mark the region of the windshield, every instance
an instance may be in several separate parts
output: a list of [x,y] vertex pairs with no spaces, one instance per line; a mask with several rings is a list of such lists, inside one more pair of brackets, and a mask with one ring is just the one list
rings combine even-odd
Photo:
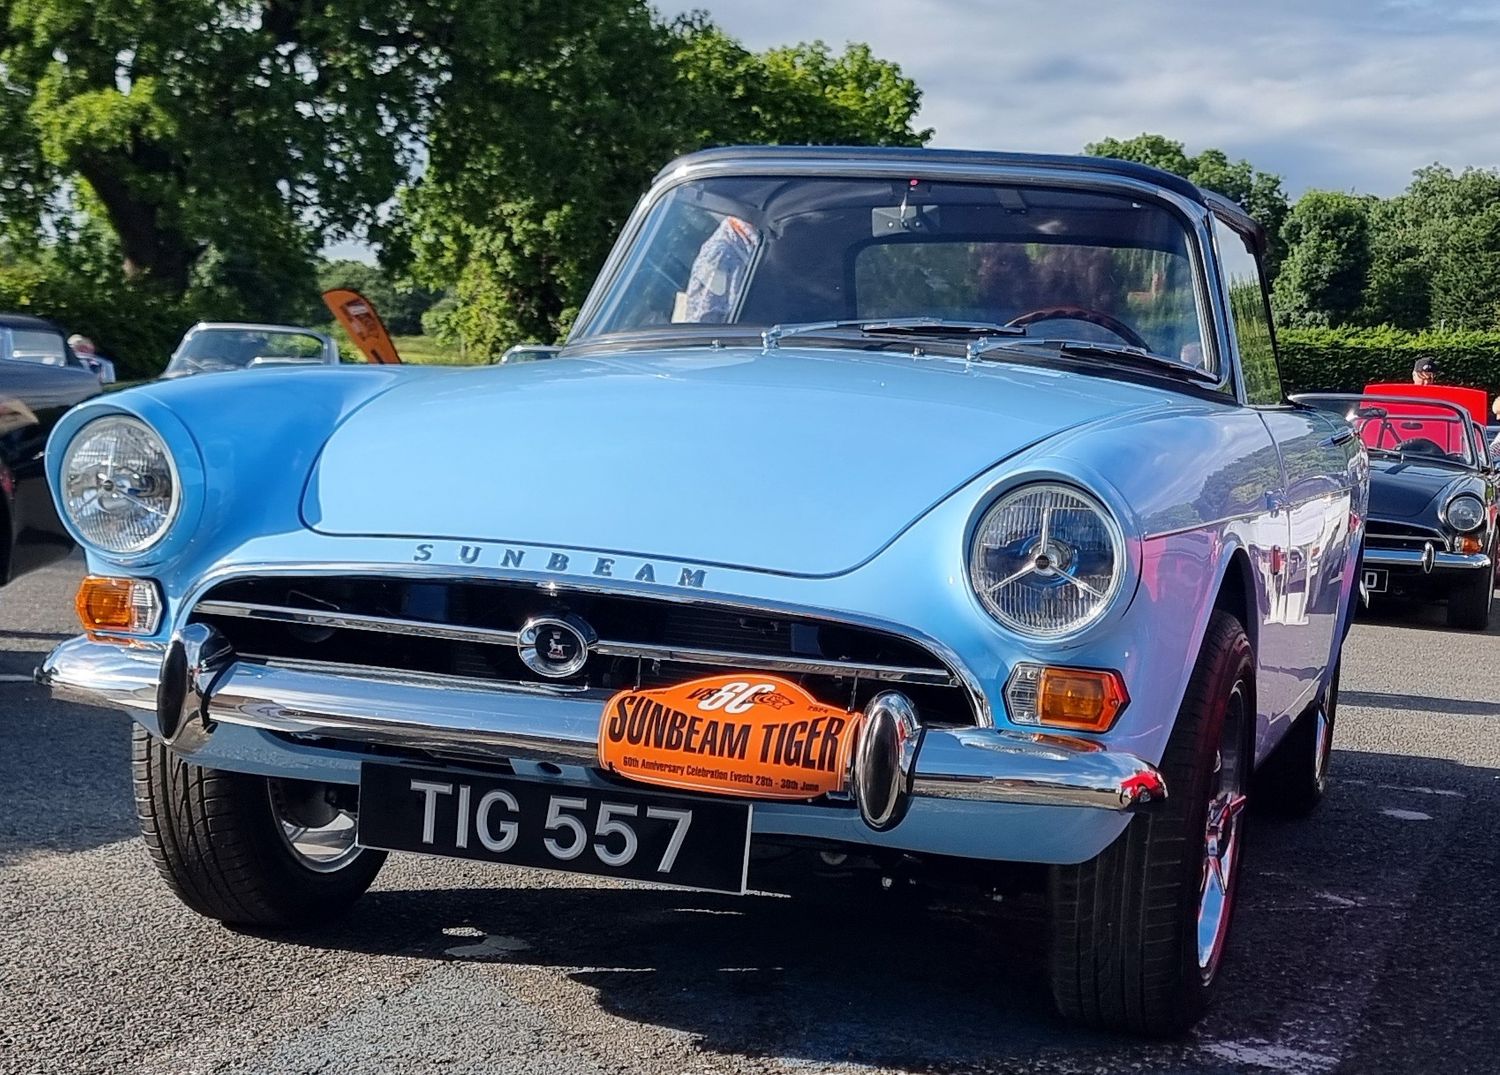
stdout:
[[170,374],[237,369],[270,365],[318,363],[323,362],[323,342],[317,335],[299,331],[235,328],[208,328],[191,333],[173,357],[166,372]]
[[1454,405],[1437,401],[1420,401],[1380,396],[1313,395],[1297,397],[1297,401],[1307,403],[1336,414],[1351,425],[1370,453],[1375,456],[1397,457],[1410,462],[1429,461],[1476,467],[1472,423],[1466,411]]
[[920,318],[1024,327],[1026,337],[1141,348],[1197,369],[1208,369],[1186,226],[1174,213],[1152,203],[1106,193],[913,179],[724,177],[679,184],[656,202],[591,316],[576,328],[570,342],[642,330],[679,331],[698,340],[705,325],[739,325],[751,330],[809,322]]

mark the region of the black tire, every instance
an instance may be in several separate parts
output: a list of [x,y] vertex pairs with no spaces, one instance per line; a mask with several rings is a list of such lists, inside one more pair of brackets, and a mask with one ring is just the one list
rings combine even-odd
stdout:
[[1447,613],[1447,624],[1451,629],[1486,630],[1490,624],[1494,587],[1494,581],[1489,570],[1475,571],[1476,578],[1463,582],[1452,590],[1449,597]]
[[1244,795],[1236,796],[1229,841],[1235,849],[1222,887],[1225,931],[1219,932],[1206,970],[1200,969],[1198,935],[1199,906],[1205,880],[1209,800],[1220,788],[1221,759],[1240,790],[1247,787],[1254,715],[1252,651],[1243,627],[1232,615],[1214,612],[1162,762],[1168,799],[1134,817],[1119,838],[1095,858],[1078,865],[1052,867],[1049,872],[1051,988],[1061,1014],[1095,1028],[1156,1036],[1180,1035],[1202,1016],[1217,985],[1239,872]]
[[1253,783],[1256,807],[1274,815],[1290,818],[1306,817],[1319,805],[1326,793],[1337,714],[1341,663],[1335,666],[1329,685],[1323,696],[1298,718],[1255,775]]
[[168,885],[183,903],[198,913],[231,925],[278,928],[322,922],[340,915],[369,887],[384,862],[385,852],[362,849],[330,873],[311,868],[289,846],[272,805],[272,783],[268,778],[202,767],[186,762],[138,725],[133,728],[133,786],[139,824],[151,858]]

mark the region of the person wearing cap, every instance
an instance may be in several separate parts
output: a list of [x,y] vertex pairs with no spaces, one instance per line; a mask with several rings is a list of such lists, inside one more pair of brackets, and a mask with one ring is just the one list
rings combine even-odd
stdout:
[[1435,361],[1429,356],[1424,356],[1417,359],[1414,365],[1412,375],[1413,383],[1421,385],[1432,385],[1436,383],[1437,377],[1437,367]]

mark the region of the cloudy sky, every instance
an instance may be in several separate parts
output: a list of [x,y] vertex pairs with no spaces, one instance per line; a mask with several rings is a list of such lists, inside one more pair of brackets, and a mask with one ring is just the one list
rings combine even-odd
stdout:
[[1283,176],[1292,196],[1312,187],[1390,194],[1404,188],[1413,169],[1434,161],[1454,165],[1500,166],[1500,4],[1492,0],[1261,0],[1229,4],[1207,0],[703,0],[681,6],[657,1],[667,15],[689,7],[705,8],[722,27],[753,49],[819,38],[840,50],[849,39],[867,41],[879,56],[898,62],[925,92],[919,125],[936,128],[932,145],[1077,153],[1089,140],[1152,131],[1186,142],[1190,152],[1212,145]]

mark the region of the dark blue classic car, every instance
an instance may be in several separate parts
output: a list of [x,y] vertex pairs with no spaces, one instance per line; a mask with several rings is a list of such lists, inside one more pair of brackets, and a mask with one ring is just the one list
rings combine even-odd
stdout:
[[82,636],[56,648],[41,673],[55,688],[130,711],[143,832],[167,884],[190,908],[223,921],[267,928],[336,918],[366,889],[393,848],[741,893],[756,882],[751,846],[862,868],[870,878],[959,872],[993,889],[1043,888],[1049,903],[1050,988],[1063,1013],[1097,1026],[1170,1034],[1196,1021],[1221,977],[1249,803],[1305,814],[1323,795],[1367,493],[1366,454],[1346,422],[1284,400],[1262,268],[1263,232],[1236,205],[1153,168],[1097,159],[913,150],[784,147],[710,151],[673,162],[645,195],[556,357],[465,370],[382,366],[230,373],[141,386],[78,409],[53,434],[47,462],[58,505],[90,556]]
[[1497,479],[1484,428],[1475,418],[1485,413],[1484,392],[1440,386],[1373,386],[1361,395],[1325,394],[1298,396],[1299,401],[1329,410],[1350,422],[1366,445],[1371,461],[1370,499],[1362,574],[1362,590],[1372,606],[1395,596],[1424,601],[1445,600],[1448,626],[1479,631],[1488,628],[1492,610],[1497,533]]
[[0,314],[0,586],[26,571],[65,556],[74,548],[73,540],[60,521],[47,488],[43,462],[44,448],[53,426],[70,406],[101,393],[100,379],[71,353],[62,330],[50,322],[21,314]]

